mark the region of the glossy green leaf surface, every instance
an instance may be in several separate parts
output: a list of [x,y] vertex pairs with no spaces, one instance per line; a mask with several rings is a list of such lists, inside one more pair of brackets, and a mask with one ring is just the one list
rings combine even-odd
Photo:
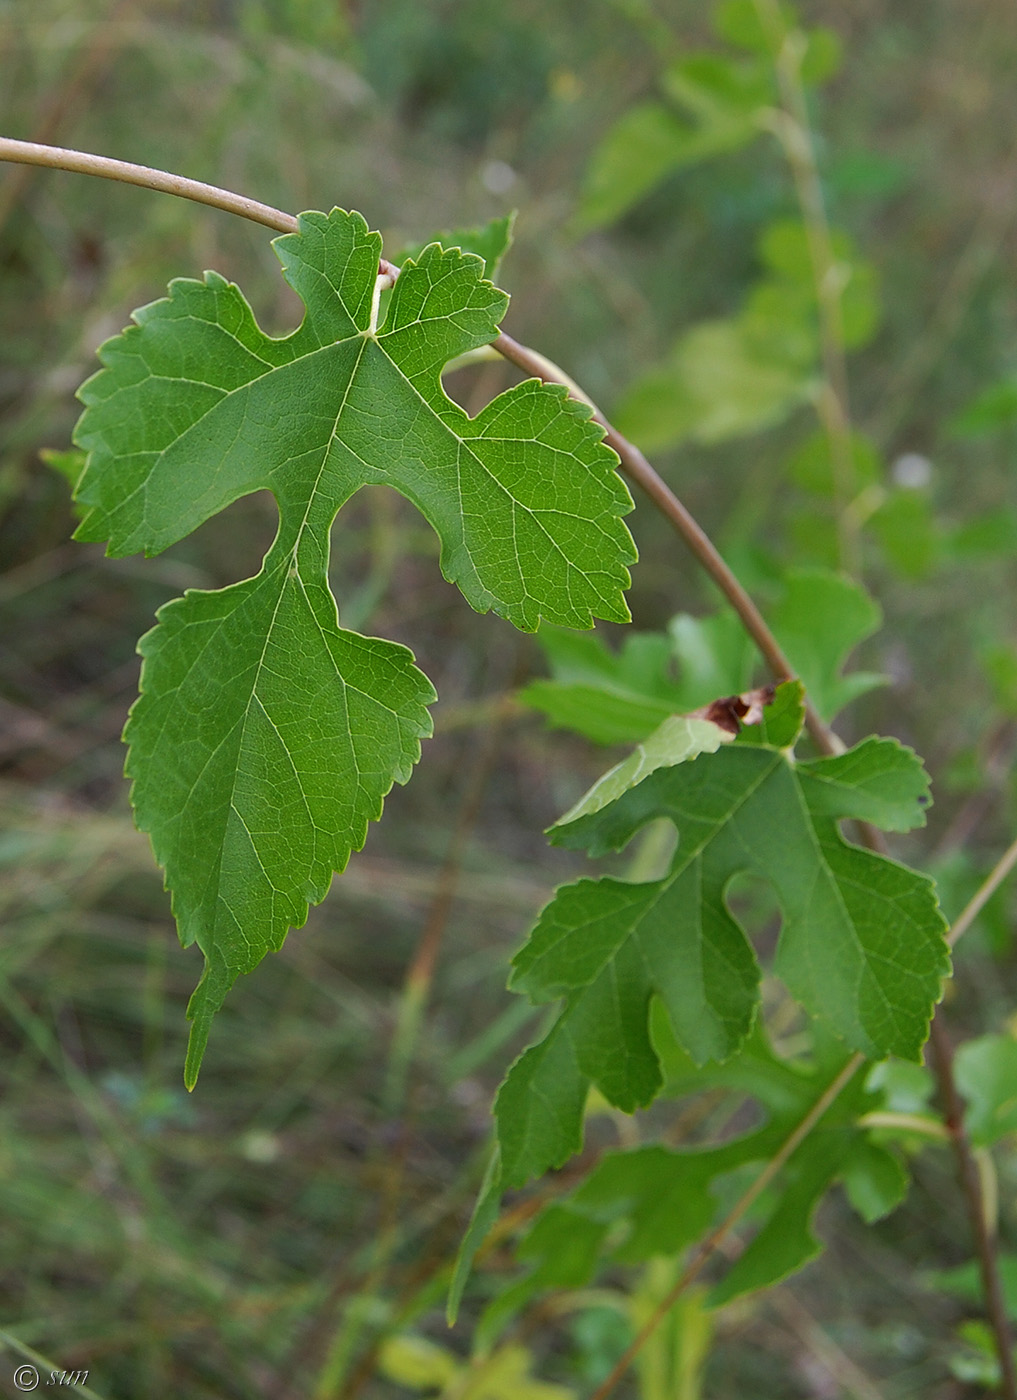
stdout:
[[134,325],[101,348],[102,369],[80,391],[86,407],[74,439],[89,455],[76,495],[85,512],[78,538],[108,541],[111,555],[160,551],[247,492],[268,488],[279,507],[279,532],[257,576],[216,592],[191,592],[160,610],[159,625],[143,639],[141,693],[126,731],[136,817],[164,867],[182,940],[200,945],[208,967],[188,1011],[194,1022],[185,1077],[194,1083],[211,1020],[234,980],[282,942],[361,844],[393,781],[406,782],[430,724],[426,707],[435,695],[406,648],[341,629],[327,579],[330,528],[339,507],[366,483],[389,484],[417,506],[441,538],[441,568],[477,611],[493,610],[528,631],[542,620],[588,628],[594,617],[627,620],[623,594],[635,549],[620,517],[632,506],[600,429],[563,389],[529,381],[506,391],[472,419],[445,395],[439,377],[447,360],[493,339],[508,298],[484,278],[481,258],[432,244],[402,270],[378,326],[380,240],[356,213],[302,214],[297,233],[274,240],[285,278],[306,304],[305,320],[293,334],[276,340],[262,333],[239,289],[215,275],[171,283],[169,297],[137,311]]

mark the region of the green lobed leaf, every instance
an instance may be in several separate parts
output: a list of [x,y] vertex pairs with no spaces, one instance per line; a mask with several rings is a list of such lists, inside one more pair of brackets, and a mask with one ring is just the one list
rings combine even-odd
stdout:
[[[844,1048],[791,1063],[776,1054],[757,1025],[742,1050],[725,1064],[696,1067],[675,1040],[664,1010],[658,1003],[653,1014],[653,1040],[668,1068],[667,1093],[678,1096],[728,1090],[730,1114],[747,1095],[763,1124],[722,1143],[674,1149],[658,1144],[604,1154],[584,1181],[569,1196],[544,1208],[518,1249],[518,1258],[532,1270],[509,1289],[518,1301],[527,1301],[543,1287],[587,1287],[600,1265],[642,1264],[656,1257],[673,1257],[703,1237],[794,1131],[846,1064]],[[749,1219],[759,1227],[756,1236],[710,1296],[711,1307],[773,1283],[807,1263],[822,1247],[812,1231],[812,1220],[821,1198],[835,1181],[842,1180],[854,1204],[873,1220],[897,1205],[908,1183],[899,1162],[858,1126],[858,1118],[881,1101],[856,1077],[848,1084],[753,1207]]]
[[[739,742],[654,771],[596,810],[584,810],[552,829],[552,841],[596,855],[620,849],[649,821],[667,816],[678,830],[678,845],[669,873],[658,880],[633,885],[616,879],[582,880],[559,889],[514,961],[513,988],[539,1003],[565,997],[564,1007],[544,1039],[515,1062],[496,1104],[506,1183],[515,1184],[562,1162],[581,1145],[583,1103],[590,1082],[623,1111],[649,1103],[661,1088],[661,1069],[646,1024],[651,997],[660,998],[679,1041],[697,1064],[734,1054],[750,1030],[758,1001],[759,970],[749,941],[726,905],[725,892],[736,874],[753,874],[772,886],[783,916],[775,967],[799,1002],[846,1043],[870,1057],[918,1057],[948,963],[943,921],[931,881],[891,860],[847,843],[836,826],[841,818],[872,820],[897,830],[923,823],[927,781],[917,757],[891,740],[870,739],[840,757],[796,764],[786,749],[801,716],[793,706],[768,743]],[[782,704],[801,692],[791,685],[777,692]]]
[[306,304],[305,320],[293,334],[276,340],[262,333],[239,289],[214,274],[170,284],[169,297],[139,310],[134,325],[99,350],[104,367],[79,392],[86,406],[74,438],[89,456],[76,493],[85,513],[77,538],[108,541],[111,555],[159,552],[248,491],[269,489],[279,505],[279,532],[257,576],[217,592],[191,592],[160,610],[159,625],[142,640],[141,694],[126,730],[136,816],[165,870],[183,943],[201,946],[208,966],[192,1001],[186,1082],[194,1084],[212,1018],[233,982],[302,922],[367,833],[394,781],[406,782],[429,728],[433,689],[405,648],[341,629],[327,579],[330,528],[339,507],[366,483],[387,483],[416,504],[440,536],[442,570],[478,611],[492,609],[528,631],[542,620],[588,628],[595,616],[626,621],[623,595],[635,549],[620,518],[632,504],[590,411],[559,388],[530,380],[500,395],[473,419],[445,395],[439,377],[446,361],[493,339],[508,298],[483,278],[480,258],[432,244],[402,270],[379,328],[375,323],[381,241],[356,213],[302,214],[298,233],[274,240],[285,278]]
[[892,739],[870,736],[843,754],[800,765],[798,770],[813,817],[842,816],[849,812],[855,819],[867,821],[886,831],[908,831],[925,825],[925,812],[931,801],[929,777],[913,750]]

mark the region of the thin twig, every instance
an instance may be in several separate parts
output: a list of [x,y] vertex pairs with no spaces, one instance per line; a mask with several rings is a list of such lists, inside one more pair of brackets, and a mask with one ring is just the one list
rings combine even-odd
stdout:
[[591,1400],[607,1400],[639,1352],[681,1295],[698,1276],[708,1261],[814,1128],[865,1061],[865,1056],[857,1052],[847,1062],[839,1073],[813,1105],[722,1221],[700,1244],[679,1278],[658,1306],[605,1380],[591,1396]]
[[934,1018],[930,1030],[930,1058],[955,1156],[958,1176],[968,1211],[983,1290],[987,1317],[995,1339],[1002,1391],[1007,1400],[1017,1400],[1017,1368],[1014,1361],[1012,1336],[999,1267],[996,1234],[987,1217],[981,1174],[964,1125],[964,1105],[958,1090],[953,1070],[953,1051],[946,1029]]
[[1015,839],[954,922],[948,935],[948,943],[952,948],[969,928],[984,906],[1017,864],[1017,839]]
[[294,216],[228,190],[149,167],[80,151],[0,137],[0,160],[90,175],[172,194],[240,216],[281,232],[296,232],[299,224]]

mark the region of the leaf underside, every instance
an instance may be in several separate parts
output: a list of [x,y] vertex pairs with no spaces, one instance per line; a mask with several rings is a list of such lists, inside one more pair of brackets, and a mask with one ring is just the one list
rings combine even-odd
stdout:
[[596,618],[627,621],[623,592],[636,551],[621,518],[632,506],[599,428],[563,388],[529,381],[507,390],[472,419],[445,395],[439,378],[446,361],[492,340],[508,298],[483,277],[482,259],[431,244],[401,271],[380,329],[371,324],[382,242],[358,214],[302,214],[297,233],[274,240],[285,278],[307,307],[300,329],[278,340],[263,334],[239,289],[215,274],[171,283],[169,296],[134,313],[136,324],[100,348],[101,369],[79,391],[85,406],[74,441],[90,455],[76,493],[84,514],[76,538],[108,541],[108,554],[158,553],[247,492],[268,489],[279,504],[278,534],[256,577],[215,592],[192,591],[159,611],[159,625],[143,638],[141,691],[125,732],[135,814],[165,872],[182,941],[202,948],[207,968],[188,1010],[193,1024],[185,1078],[193,1086],[214,1015],[234,980],[280,944],[361,845],[393,782],[406,782],[431,726],[427,708],[436,694],[405,647],[342,629],[327,579],[330,529],[338,509],[365,483],[388,483],[420,508],[441,539],[441,569],[477,611],[493,610],[527,631],[543,620],[586,628]]

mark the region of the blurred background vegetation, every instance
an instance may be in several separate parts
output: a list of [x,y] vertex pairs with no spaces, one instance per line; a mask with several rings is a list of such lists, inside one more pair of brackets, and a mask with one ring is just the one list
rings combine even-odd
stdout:
[[[441,695],[421,765],[305,930],[235,990],[216,1028],[198,1092],[183,1091],[184,1010],[199,958],[179,950],[157,869],[131,825],[119,735],[138,680],[135,644],[159,605],[187,587],[219,587],[253,572],[275,528],[272,502],[250,497],[156,560],[112,560],[75,543],[67,482],[39,453],[66,449],[96,347],[175,277],[214,268],[242,285],[266,330],[290,330],[300,310],[279,275],[266,230],[182,201],[72,175],[6,167],[0,176],[0,1138],[0,1327],[108,1397],[395,1397],[416,1392],[555,1400],[587,1394],[627,1343],[633,1320],[606,1295],[551,1295],[517,1320],[482,1387],[468,1389],[469,1315],[450,1337],[441,1316],[449,1266],[484,1165],[492,1090],[527,1031],[528,1008],[504,991],[507,961],[556,881],[583,868],[540,835],[603,768],[604,754],[512,702],[513,691],[546,669],[536,642],[470,610],[438,574],[436,542],[405,501],[367,489],[344,511],[334,537],[333,584],[347,624],[410,644]],[[710,5],[684,0],[221,0],[199,7],[176,0],[0,0],[0,129],[5,135],[98,151],[226,186],[283,209],[359,208],[390,250],[520,209],[503,283],[514,297],[505,328],[559,363],[635,435],[752,587],[766,599],[787,563],[838,563],[817,424],[794,346],[795,271],[772,252],[774,231],[799,217],[795,188],[777,141],[767,134],[665,167],[613,210],[602,198],[612,135],[631,110],[675,99],[677,63],[725,48]],[[895,733],[927,757],[938,804],[906,857],[938,872],[952,913],[1013,832],[1011,761],[1017,740],[1017,649],[1013,604],[1017,547],[1017,214],[1013,196],[1017,14],[1009,0],[810,0],[801,18],[836,35],[809,99],[823,192],[865,301],[848,361],[864,512],[861,565],[885,619],[858,659],[891,682],[851,707],[842,733]],[[954,1329],[978,1309],[928,1280],[971,1254],[947,1155],[921,1155],[908,1201],[883,1224],[865,1231],[831,1198],[819,1221],[829,1249],[801,1280],[715,1316],[711,1345],[692,1302],[675,1325],[691,1398],[970,1395]],[[995,899],[965,949],[949,1012],[955,1034],[1005,1030],[1017,988],[1010,899]],[[632,526],[642,553],[629,602],[644,631],[717,603],[661,522],[640,505]],[[704,325],[724,325],[722,422],[687,383],[688,337]],[[437,953],[434,982],[409,1064],[405,975]],[[509,367],[490,363],[448,381],[471,411],[513,380]],[[998,1152],[1003,1232],[1014,1229],[1017,1150]],[[687,410],[662,425],[652,411],[664,372]],[[783,398],[759,387],[757,360],[795,369]],[[485,1259],[477,1297],[513,1268],[506,1242]],[[646,1371],[619,1393],[666,1397]],[[649,1275],[629,1287],[636,1309],[663,1284]],[[632,1130],[605,1117],[595,1143]],[[17,1353],[0,1357],[0,1389],[9,1385]]]

